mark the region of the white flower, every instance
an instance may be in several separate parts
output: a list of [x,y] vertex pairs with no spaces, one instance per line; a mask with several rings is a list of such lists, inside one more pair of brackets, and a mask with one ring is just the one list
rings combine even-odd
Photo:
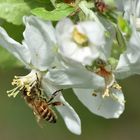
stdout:
[[[117,118],[121,115],[124,110],[124,104],[125,102],[123,94],[121,88],[117,82],[115,81],[115,77],[112,70],[108,67],[110,66],[106,64],[106,62],[104,66],[100,65],[100,62],[94,65],[94,67],[89,67],[85,68],[84,66],[79,64],[80,63],[70,61],[65,58],[63,63],[65,63],[64,67],[66,68],[62,69],[58,69],[50,71],[46,76],[50,79],[50,81],[55,82],[63,86],[69,86],[73,87],[73,89],[76,95],[81,102],[93,113],[106,118]],[[74,81],[82,81],[81,82],[81,83],[85,82],[85,85],[79,85]],[[95,60],[98,61],[104,62],[103,61],[99,59]],[[79,76],[78,80],[77,79],[78,75]],[[64,74],[62,76],[61,72],[62,73]]]
[[[114,72],[115,71],[112,67],[108,60],[111,54],[110,46],[104,45],[108,43],[106,43],[104,37],[104,31],[98,32],[99,28],[95,25],[93,21],[85,22],[74,26],[70,20],[67,19],[57,24],[57,32],[59,44],[59,51],[61,60],[64,68],[53,70],[48,72],[47,76],[50,80],[54,82],[54,81],[60,85],[65,86],[71,86],[79,99],[90,111],[100,116],[107,118],[118,118],[124,110],[124,103],[125,103],[123,94],[121,88],[117,83],[115,79]],[[74,27],[78,27],[84,23],[84,28],[82,28],[85,32],[84,32],[79,29],[80,33],[80,37],[78,39],[81,37],[81,31],[82,35],[86,36],[89,42],[88,46],[83,46],[89,48],[89,53],[84,50],[80,44],[80,49],[78,43],[74,41],[73,36]],[[90,63],[86,63],[88,56],[90,59]],[[63,24],[64,31],[60,28]],[[83,85],[79,83],[86,83]],[[94,26],[88,26],[89,24]],[[93,40],[95,36],[96,40]],[[67,34],[64,32],[68,31]],[[59,36],[61,32],[61,37]],[[91,38],[89,37],[91,34]],[[90,42],[94,42],[93,44]]]
[[[54,29],[51,23],[49,22],[44,21],[32,16],[28,17],[24,17],[24,21],[26,28],[23,34],[24,38],[24,40],[21,44],[9,37],[5,30],[2,28],[0,28],[0,45],[7,49],[7,50],[15,56],[25,64],[25,66],[31,70],[31,73],[26,76],[15,77],[12,84],[17,86],[16,88],[9,92],[11,92],[12,93],[8,95],[15,96],[22,90],[26,90],[30,97],[30,93],[32,89],[32,88],[38,86],[38,82],[42,83],[41,84],[41,87],[48,97],[50,97],[54,92],[58,90],[58,88],[53,82],[53,86],[52,84],[46,76],[49,69],[51,69],[53,61],[55,57],[55,51],[56,41],[55,36]],[[56,106],[56,108],[59,112],[63,118],[69,130],[74,133],[79,135],[81,132],[81,125],[80,120],[77,114],[74,110],[65,100],[60,91],[59,93],[55,98],[55,100],[62,103],[64,105]]]
[[128,43],[127,44],[127,50],[120,56],[120,60],[116,69],[116,73],[117,77],[121,79],[121,78],[125,78],[132,75],[136,74],[140,74],[140,66],[139,68],[140,62],[140,29],[140,1],[138,0],[129,1],[131,0],[127,1],[126,0],[125,11],[125,15],[127,15],[127,20],[129,20],[132,28],[132,34],[130,39]]
[[[99,57],[99,50],[104,46],[105,42],[104,30],[94,21],[89,21],[79,22],[78,24],[74,25],[70,19],[64,19],[57,24],[56,29],[59,45],[61,46],[60,49],[60,53],[64,53],[62,54],[78,62],[80,62],[87,65],[88,63],[88,65],[92,64],[92,61]],[[94,56],[93,54],[94,52]]]

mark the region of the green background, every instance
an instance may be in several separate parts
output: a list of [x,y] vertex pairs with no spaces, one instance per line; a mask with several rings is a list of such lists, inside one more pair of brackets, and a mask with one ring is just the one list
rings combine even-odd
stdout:
[[45,121],[42,129],[37,123],[34,116],[32,112],[19,95],[16,99],[7,97],[6,90],[13,88],[10,83],[15,75],[25,75],[29,72],[19,68],[17,69],[1,69],[0,72],[0,130],[0,140],[56,140],[54,139],[63,140],[108,140],[140,140],[140,90],[139,92],[140,86],[140,76],[136,76],[120,81],[126,100],[126,108],[124,112],[119,119],[112,119],[108,120],[95,115],[89,112],[77,99],[74,95],[71,90],[65,91],[64,95],[66,99],[75,109],[79,115],[81,119],[82,123],[82,134],[79,136],[75,135],[68,131],[62,119],[58,113],[58,120],[56,124],[50,124]]

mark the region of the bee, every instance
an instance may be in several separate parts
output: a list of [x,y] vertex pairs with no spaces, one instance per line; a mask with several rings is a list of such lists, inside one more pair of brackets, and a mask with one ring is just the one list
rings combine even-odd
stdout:
[[39,84],[37,84],[39,83],[35,84],[31,87],[30,94],[27,92],[26,87],[23,91],[22,94],[24,99],[28,106],[32,109],[35,116],[36,116],[38,124],[40,121],[41,120],[45,120],[49,122],[50,123],[56,123],[57,117],[55,113],[51,108],[53,106],[61,105],[63,103],[59,102],[55,101],[56,102],[52,102],[54,98],[57,94],[57,93],[61,91],[62,89],[55,91],[49,99],[48,99],[42,94],[42,90],[39,88]]

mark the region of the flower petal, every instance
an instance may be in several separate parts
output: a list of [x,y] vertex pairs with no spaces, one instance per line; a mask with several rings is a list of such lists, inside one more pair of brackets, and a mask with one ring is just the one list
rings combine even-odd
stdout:
[[78,30],[84,33],[88,36],[90,42],[93,43],[94,47],[99,47],[105,44],[105,39],[104,30],[102,28],[97,22],[93,21],[86,21],[82,22],[78,22],[80,23],[76,26],[78,29]]
[[72,61],[67,58],[63,62],[63,66],[65,66],[58,69],[57,68],[55,69],[50,70],[44,77],[48,79],[53,83],[54,83],[60,87],[61,88],[86,88],[103,89],[105,85],[105,83],[104,78],[101,77],[94,73],[87,70],[84,66],[77,62],[73,61]]
[[46,74],[46,78],[50,80],[52,82],[58,85],[59,87],[64,88],[72,88],[70,87],[77,88],[89,88],[94,87],[95,89],[99,89],[104,87],[104,79],[101,77],[93,73],[87,71],[83,69],[79,69],[79,72],[77,69],[73,68],[68,68],[70,69],[56,69],[49,71],[47,75]]
[[112,93],[109,97],[105,97],[103,98],[102,94],[98,93],[95,93],[95,96],[94,93],[93,89],[73,89],[75,93],[78,98],[91,112],[95,114],[103,117],[108,119],[111,118],[117,118],[121,115],[124,110],[124,97],[121,91],[120,90],[116,90],[112,91]]
[[5,48],[16,57],[21,61],[26,64],[28,63],[29,64],[30,62],[30,58],[31,60],[30,55],[30,54],[27,47],[26,49],[26,46],[22,45],[16,41],[12,39],[2,27],[0,27],[0,45]]
[[[57,96],[56,95],[53,101],[58,101],[62,103],[64,105],[56,106],[56,108],[59,112],[63,118],[66,125],[69,130],[73,133],[79,135],[81,134],[81,122],[79,117],[75,111],[66,101],[62,95],[62,94],[60,91]],[[44,90],[47,95],[47,96],[51,96],[54,92],[58,90],[58,88],[53,86],[45,79],[44,78],[42,82],[43,88]]]
[[[64,38],[62,37],[66,35],[70,36],[69,35],[71,31],[70,29],[72,29],[74,24],[72,22],[69,18],[66,18],[62,20],[57,23],[56,28],[58,34],[61,35],[63,36],[58,36],[57,37],[61,39]],[[66,31],[70,31],[68,32],[66,34]],[[63,27],[63,28],[62,29],[62,27]],[[62,41],[63,40],[61,40],[61,41]]]
[[[65,56],[75,61],[82,63],[82,64],[91,65],[93,61],[94,60],[98,58],[100,54],[100,51],[99,51],[104,44],[105,44],[105,40],[104,31],[95,21],[89,21],[81,22],[75,25],[68,19],[66,19],[59,22],[58,23],[56,27],[56,32],[59,45],[59,50],[60,54]],[[62,28],[63,26],[63,30]]]
[[56,98],[56,100],[58,100],[65,105],[61,106],[57,106],[56,108],[59,112],[63,118],[68,129],[73,133],[79,135],[81,134],[81,122],[79,117],[75,111],[68,103],[68,101],[67,103],[62,95]]
[[28,46],[31,53],[32,61],[31,63],[36,67],[41,70],[46,70],[50,65],[54,59],[54,49],[56,42],[55,36],[54,29],[51,23],[49,22],[44,21],[36,17],[32,16],[28,17],[24,17],[24,21],[26,26],[26,28],[24,32],[24,35],[25,41],[27,45]]
[[116,77],[121,79],[136,74],[140,74],[140,52],[139,54],[140,50],[140,45],[139,47],[140,42],[138,34],[135,32],[134,32],[128,45],[128,48],[125,53],[120,56],[119,62],[116,69]]

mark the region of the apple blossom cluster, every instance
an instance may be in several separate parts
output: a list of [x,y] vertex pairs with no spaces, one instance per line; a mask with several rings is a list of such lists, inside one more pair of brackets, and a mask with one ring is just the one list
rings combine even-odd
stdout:
[[[13,90],[9,91],[8,90],[9,96],[16,96],[25,87],[30,93],[31,85],[36,79],[36,74],[41,84],[41,88],[48,97],[52,95],[56,91],[60,89],[67,89],[71,88],[80,101],[94,114],[107,118],[118,118],[122,113],[124,111],[125,101],[121,85],[117,81],[118,79],[122,79],[135,74],[140,74],[140,23],[140,0],[129,0],[119,1],[119,0],[115,2],[115,6],[101,1],[93,1],[91,5],[85,1],[81,1],[78,6],[79,6],[81,18],[76,20],[72,18],[65,18],[57,22],[55,26],[49,21],[46,21],[35,16],[26,16],[22,18],[25,26],[25,30],[23,33],[24,40],[20,43],[11,38],[7,33],[4,28],[0,27],[0,45],[6,49],[24,64],[26,68],[30,70],[29,74],[25,76],[15,76],[12,84],[17,86]],[[55,100],[64,104],[56,107],[56,108],[63,118],[68,129],[75,134],[81,134],[81,122],[79,116],[69,103],[64,98],[61,90],[55,98]]]

